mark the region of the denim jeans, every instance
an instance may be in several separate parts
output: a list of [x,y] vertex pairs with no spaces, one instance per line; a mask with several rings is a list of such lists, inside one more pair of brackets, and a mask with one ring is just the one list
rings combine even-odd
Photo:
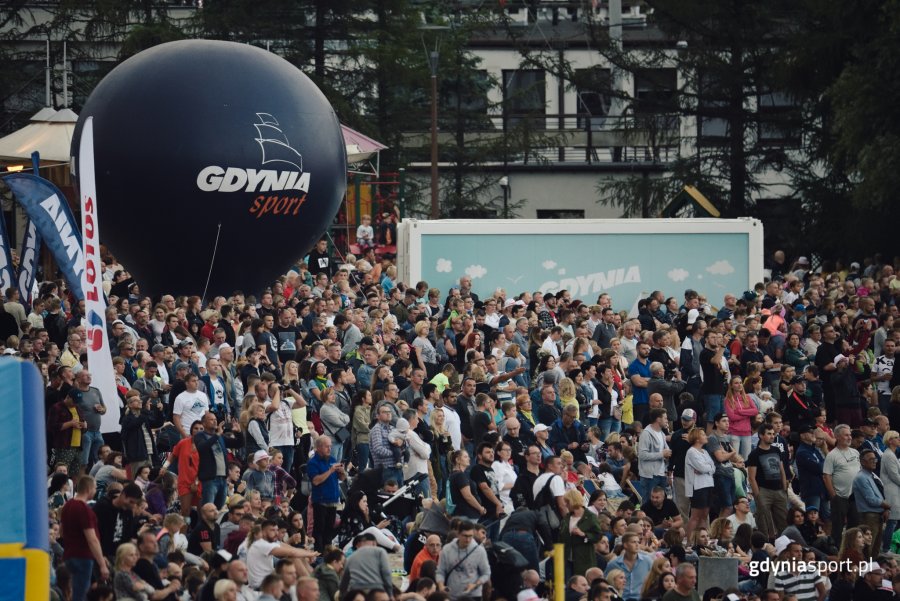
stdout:
[[891,545],[891,540],[894,533],[898,526],[898,520],[889,519],[885,526],[883,538],[882,550],[889,553]]
[[816,495],[804,496],[800,495],[806,507],[814,506],[818,509],[821,519],[829,522],[831,518],[831,506],[827,496],[820,496]]
[[88,471],[97,460],[99,449],[104,443],[103,435],[98,431],[83,430],[82,435],[81,465]]
[[392,479],[396,481],[401,487],[404,481],[403,476],[402,470],[398,468],[394,467],[384,467],[382,477],[382,484],[386,483],[388,480]]
[[275,447],[282,453],[284,462],[283,460],[282,468],[289,473],[293,464],[295,451],[295,447],[288,445]]
[[201,481],[202,489],[201,504],[214,503],[219,510],[225,505],[226,497],[226,481],[224,477],[217,477],[213,479]]
[[70,558],[64,562],[71,574],[72,590],[72,601],[85,601],[86,596],[91,584],[93,568],[95,564],[94,559]]
[[652,489],[657,486],[662,487],[664,490],[668,482],[666,476],[653,476],[651,477],[640,477],[640,485],[639,489],[642,499],[642,504],[646,504],[649,503],[649,496]]
[[716,415],[723,412],[723,395],[711,394],[701,396],[703,406],[706,413],[706,420],[710,423],[714,423]]
[[331,456],[335,461],[337,463],[341,463],[343,460],[344,448],[344,444],[340,442],[333,439],[332,441]]
[[621,428],[621,421],[611,417],[609,418],[603,418],[599,420],[599,427],[601,431],[601,439],[605,440],[605,439],[609,434],[614,432],[618,433]]

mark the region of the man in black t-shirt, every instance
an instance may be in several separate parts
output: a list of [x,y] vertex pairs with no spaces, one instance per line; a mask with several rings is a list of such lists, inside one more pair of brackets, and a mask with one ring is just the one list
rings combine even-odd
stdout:
[[742,377],[746,377],[747,373],[747,364],[754,363],[764,364],[765,360],[765,355],[759,348],[759,339],[757,334],[753,333],[749,333],[744,340],[744,347],[741,352],[740,359],[740,372]]
[[725,391],[725,374],[727,370],[727,366],[723,360],[724,348],[723,335],[711,329],[708,329],[704,348],[700,354],[700,362],[703,378],[700,390],[701,398],[706,414],[707,432],[711,431],[716,415],[722,412],[724,408],[723,404]]
[[187,549],[189,552],[199,556],[206,552],[216,552],[220,547],[220,527],[216,520],[218,513],[215,503],[206,503],[200,509],[200,519],[197,525],[188,537],[188,545]]
[[138,484],[128,483],[118,492],[117,485],[109,485],[106,496],[99,500],[92,508],[96,516],[100,537],[101,548],[105,557],[114,558],[117,548],[123,543],[128,542],[135,536],[137,527],[133,509],[144,496]]
[[[137,546],[140,558],[133,569],[134,573],[154,588],[156,592],[154,598],[160,601],[177,601],[177,595],[181,588],[181,583],[179,579],[169,575],[168,579],[170,583],[168,587],[164,585],[160,576],[159,569],[154,562],[159,550],[156,534],[147,531],[139,534]],[[165,593],[165,596],[157,597],[160,593]]]
[[473,439],[473,444],[478,448],[483,441],[485,437],[488,433],[496,430],[496,425],[491,414],[489,412],[492,407],[494,401],[490,396],[484,393],[478,393],[475,399],[477,412],[471,416]]
[[481,443],[477,448],[477,464],[472,467],[470,474],[471,481],[481,504],[487,511],[483,519],[492,521],[498,519],[503,510],[503,505],[499,498],[499,488],[496,476],[491,466],[494,460],[494,447],[489,443]]
[[683,527],[684,522],[677,507],[673,501],[666,498],[665,491],[662,487],[654,487],[650,492],[650,503],[642,506],[642,510],[654,522],[654,532],[659,538],[670,528],[678,528]]
[[758,428],[759,445],[752,450],[746,462],[748,477],[757,505],[757,521],[761,530],[773,541],[786,527],[787,488],[788,484],[780,451],[772,444],[775,438],[775,432],[771,424],[765,423]]
[[301,330],[293,321],[293,311],[287,308],[282,308],[278,317],[278,324],[274,327],[272,332],[277,340],[277,354],[282,366],[289,360],[293,360],[296,355],[296,351],[302,346],[303,340]]

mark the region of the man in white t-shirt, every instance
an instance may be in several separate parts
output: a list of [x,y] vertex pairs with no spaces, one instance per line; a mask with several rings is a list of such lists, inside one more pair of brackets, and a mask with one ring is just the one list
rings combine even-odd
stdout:
[[559,326],[554,326],[547,337],[542,344],[541,350],[558,360],[560,354],[558,344],[563,335],[563,329]]
[[248,549],[246,561],[249,575],[249,584],[251,588],[258,589],[264,578],[274,571],[274,558],[305,558],[316,557],[318,553],[307,549],[297,548],[278,541],[278,524],[272,520],[265,520],[261,527],[261,538],[253,542]]
[[173,405],[173,422],[186,436],[190,436],[190,430],[191,424],[202,419],[203,415],[209,410],[209,399],[206,394],[198,390],[198,376],[191,371],[185,377],[186,390],[177,396]]
[[[538,477],[533,484],[532,491],[533,498],[537,506],[550,502],[551,496],[556,504],[557,513],[562,517],[567,516],[568,511],[563,499],[565,492],[565,483],[560,475],[562,471],[562,461],[560,457],[554,456],[547,459],[545,465],[545,472]],[[541,495],[546,485],[548,487],[549,495]]]
[[457,401],[457,393],[448,388],[441,394],[441,400],[435,402],[435,408],[443,411],[445,422],[445,427],[449,433],[454,450],[459,451],[462,447],[461,418],[455,409]]

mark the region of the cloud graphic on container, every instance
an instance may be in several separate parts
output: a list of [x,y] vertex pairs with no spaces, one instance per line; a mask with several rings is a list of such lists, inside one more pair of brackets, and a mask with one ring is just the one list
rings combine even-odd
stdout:
[[448,273],[452,271],[452,261],[443,258],[439,258],[436,265],[435,270],[440,273]]
[[673,281],[676,282],[684,281],[689,277],[690,273],[686,270],[682,268],[677,268],[670,270],[667,274],[668,278]]
[[487,269],[481,265],[470,265],[465,269],[464,273],[473,279],[483,278],[487,273]]
[[556,261],[551,260],[547,259],[549,260],[545,260],[542,264],[543,268],[549,270],[554,269],[557,265]]
[[735,272],[735,268],[726,260],[720,260],[705,268],[705,270],[710,273],[714,275],[728,275]]

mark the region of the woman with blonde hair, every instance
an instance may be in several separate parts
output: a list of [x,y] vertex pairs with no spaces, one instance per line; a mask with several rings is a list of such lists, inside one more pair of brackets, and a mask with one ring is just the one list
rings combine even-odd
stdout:
[[504,357],[500,362],[501,370],[506,373],[511,373],[521,367],[526,367],[524,372],[513,377],[513,381],[519,386],[528,387],[530,383],[530,375],[526,366],[527,361],[526,357],[522,354],[520,346],[516,343],[510,343],[506,348]]
[[156,590],[149,584],[132,571],[140,557],[137,548],[133,543],[123,543],[117,548],[115,558],[115,575],[113,581],[114,590],[117,599],[131,599],[135,601],[147,601],[150,595],[155,594]]
[[[889,430],[883,434],[883,439],[886,449],[882,456],[880,471],[880,477],[883,483],[885,500],[891,505],[890,514],[884,529],[882,545],[882,550],[886,552],[890,549],[892,537],[900,519],[900,461],[897,457],[897,450],[900,445],[900,433],[894,430]],[[879,540],[873,543],[878,544]]]
[[[559,380],[559,392],[560,402],[563,409],[567,406],[571,405],[575,407],[577,411],[580,406],[576,397],[576,389],[574,381],[570,378],[566,377]],[[576,412],[576,419],[580,418],[579,414]]]
[[433,433],[432,450],[430,458],[434,477],[436,482],[436,492],[435,499],[444,499],[447,491],[447,484],[450,474],[450,467],[448,463],[448,457],[453,448],[450,433],[446,426],[444,410],[440,409],[431,411],[430,424]]
[[620,569],[615,568],[608,571],[606,575],[606,579],[616,598],[623,599],[627,579],[624,571]]
[[667,557],[659,557],[652,561],[653,563],[641,590],[641,598],[653,598],[659,596],[652,593],[659,587],[660,577],[664,574],[671,574],[672,570],[671,563]]
[[725,411],[730,421],[729,431],[732,445],[742,456],[747,457],[752,449],[751,440],[753,420],[759,413],[759,409],[746,393],[740,375],[731,377],[724,401]]
[[685,495],[690,498],[690,516],[686,529],[686,533],[689,538],[696,528],[706,523],[709,514],[712,492],[714,488],[713,474],[715,473],[715,464],[708,452],[704,448],[708,441],[707,433],[701,428],[693,428],[688,435],[688,442],[691,446],[687,452],[685,460]]
[[569,511],[568,517],[563,518],[560,528],[560,541],[564,546],[565,557],[572,574],[582,575],[591,567],[596,566],[596,559],[594,546],[603,535],[597,518],[592,512],[586,511],[583,495],[575,488],[564,493],[563,499]]

